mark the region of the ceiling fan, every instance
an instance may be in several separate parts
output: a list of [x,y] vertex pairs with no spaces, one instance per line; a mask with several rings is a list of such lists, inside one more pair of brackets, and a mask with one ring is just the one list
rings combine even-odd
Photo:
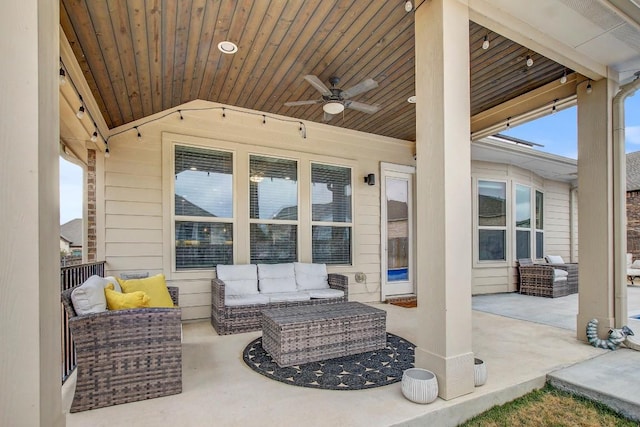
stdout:
[[349,100],[354,96],[375,88],[379,85],[375,80],[369,78],[348,89],[344,90],[336,87],[340,80],[337,76],[330,77],[331,88],[328,88],[316,75],[307,75],[303,78],[308,81],[311,85],[321,93],[322,98],[317,100],[307,100],[286,102],[284,106],[296,106],[316,104],[323,104],[323,108],[324,112],[323,121],[329,121],[337,114],[348,108],[363,112],[370,114],[377,112],[380,107],[376,105],[371,105]]

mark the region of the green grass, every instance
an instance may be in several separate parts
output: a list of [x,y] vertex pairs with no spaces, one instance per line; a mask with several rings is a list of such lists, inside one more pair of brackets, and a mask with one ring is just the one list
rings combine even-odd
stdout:
[[638,426],[636,422],[629,421],[602,404],[558,390],[546,384],[544,388],[540,389],[500,406],[496,406],[461,425],[465,427],[489,427],[540,426],[591,426],[595,427],[606,426],[614,426],[627,427]]

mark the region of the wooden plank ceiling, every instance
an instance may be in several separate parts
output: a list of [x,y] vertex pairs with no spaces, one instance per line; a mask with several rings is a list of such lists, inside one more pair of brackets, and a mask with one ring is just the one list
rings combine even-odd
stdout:
[[[264,1],[242,0],[61,0],[61,24],[108,126],[113,128],[195,99],[200,99],[318,122],[324,118],[320,104],[286,108],[287,101],[320,99],[320,93],[303,79],[306,74],[316,75],[328,86],[330,76],[340,76],[339,87],[348,88],[367,78],[377,80],[379,87],[353,97],[354,101],[379,105],[381,109],[373,115],[349,109],[329,121],[333,125],[408,140],[415,140],[415,105],[406,101],[414,92],[414,14],[405,12],[402,1],[372,0]],[[560,78],[565,70],[562,66],[470,21],[471,116]],[[235,55],[222,54],[216,46],[223,40],[233,41],[240,48]],[[480,48],[486,34],[490,42],[489,50]],[[527,54],[534,60],[534,66],[525,66]]]

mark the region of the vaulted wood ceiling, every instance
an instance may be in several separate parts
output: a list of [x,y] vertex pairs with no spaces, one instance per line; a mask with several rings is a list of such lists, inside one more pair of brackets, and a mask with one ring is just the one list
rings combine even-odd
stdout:
[[[340,87],[348,88],[367,78],[377,80],[379,87],[356,96],[352,100],[381,106],[377,113],[369,114],[349,109],[328,124],[407,140],[415,140],[415,105],[406,101],[414,92],[414,14],[405,12],[402,1],[372,0],[272,1],[235,0],[61,0],[61,25],[108,126],[113,128],[195,99],[202,99],[321,123],[323,115],[320,104],[286,108],[285,101],[320,99],[320,94],[303,79],[306,74],[316,75],[328,86],[330,76],[340,76]],[[564,67],[470,21],[471,116],[560,78]],[[216,46],[223,40],[233,41],[240,48],[235,55],[222,54]],[[484,51],[481,47],[485,34],[490,39],[490,48]],[[534,66],[525,66],[527,54],[534,60]]]

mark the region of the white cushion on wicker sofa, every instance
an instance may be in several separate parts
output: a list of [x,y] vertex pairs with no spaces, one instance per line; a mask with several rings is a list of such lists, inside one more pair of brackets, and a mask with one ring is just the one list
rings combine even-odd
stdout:
[[567,280],[568,275],[568,271],[560,269],[554,269],[554,281]]
[[292,263],[283,263],[281,264],[258,264],[258,284],[260,293],[270,293],[297,292],[294,264]]
[[269,296],[258,294],[250,294],[246,295],[225,295],[225,305],[230,306],[236,306],[251,305],[260,304],[264,305],[269,304],[270,300]]
[[253,295],[258,294],[258,285],[256,265],[252,264],[226,265],[219,264],[216,268],[216,274],[218,279],[222,280],[225,284],[225,297],[237,295]]
[[311,289],[306,291],[312,299],[325,298],[339,298],[344,296],[344,292],[341,290],[329,288],[327,289]]
[[268,297],[271,303],[285,302],[306,301],[310,300],[311,296],[307,292],[299,291],[294,292],[290,292],[272,293],[263,294]]
[[328,282],[328,272],[327,274],[326,264],[318,264],[294,262],[295,278],[298,290],[330,289]]

